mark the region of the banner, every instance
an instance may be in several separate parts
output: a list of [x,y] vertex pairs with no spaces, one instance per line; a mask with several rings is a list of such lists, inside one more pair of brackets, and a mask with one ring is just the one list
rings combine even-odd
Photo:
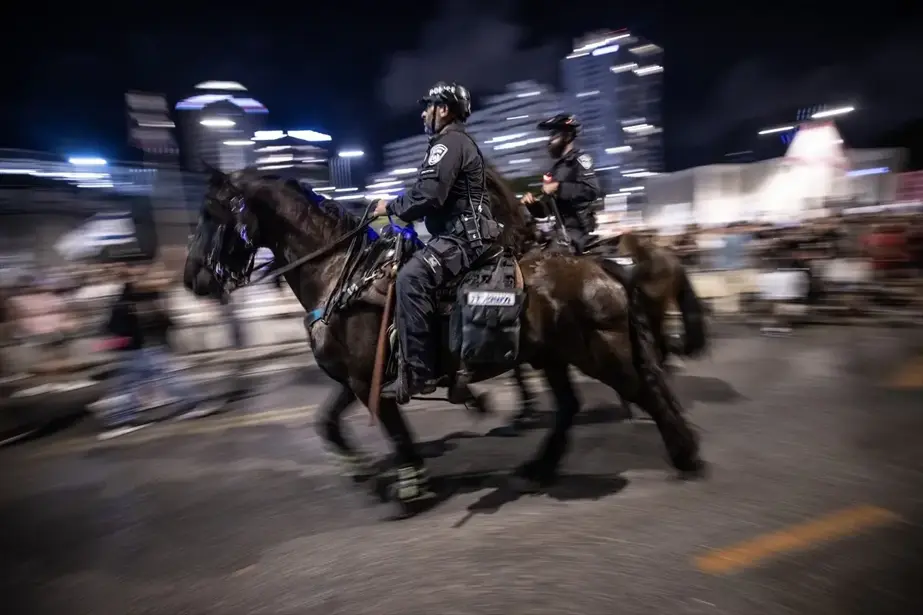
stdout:
[[103,253],[108,247],[109,254],[133,257],[140,253],[135,224],[130,212],[96,214],[79,227],[61,237],[54,247],[60,255],[69,260],[76,260],[95,257]]
[[923,202],[923,171],[915,171],[897,174],[897,182],[896,201],[901,202]]

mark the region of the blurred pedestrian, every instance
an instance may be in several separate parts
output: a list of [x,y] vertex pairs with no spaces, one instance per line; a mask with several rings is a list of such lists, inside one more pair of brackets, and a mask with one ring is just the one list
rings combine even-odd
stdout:
[[116,373],[112,379],[111,395],[108,406],[98,415],[105,430],[101,437],[107,438],[125,434],[154,422],[195,408],[203,399],[199,393],[179,379],[171,367],[175,362],[169,351],[171,330],[173,326],[166,303],[169,280],[157,266],[128,266],[123,273],[123,287],[121,295],[113,307],[106,330],[116,341],[113,345],[117,350]]

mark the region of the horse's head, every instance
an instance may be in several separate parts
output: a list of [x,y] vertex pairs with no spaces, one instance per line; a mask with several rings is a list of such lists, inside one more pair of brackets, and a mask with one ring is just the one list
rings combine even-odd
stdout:
[[500,240],[503,245],[512,249],[518,253],[524,252],[532,242],[535,235],[536,227],[534,220],[527,216],[525,209],[501,174],[492,165],[486,164],[486,181],[491,200],[491,211],[495,219],[504,226]]
[[247,200],[253,193],[245,171],[228,174],[209,168],[208,186],[200,213],[198,223],[190,243],[184,273],[184,285],[198,296],[214,296],[231,291],[247,283],[252,270],[254,257],[258,248],[260,231],[258,219],[253,211],[248,207]]

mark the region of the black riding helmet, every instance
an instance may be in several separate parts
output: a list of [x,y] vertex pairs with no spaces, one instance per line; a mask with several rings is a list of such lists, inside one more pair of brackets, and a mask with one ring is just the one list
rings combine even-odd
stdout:
[[568,145],[574,141],[578,135],[580,124],[573,115],[563,114],[558,114],[539,123],[536,128],[551,132],[548,147],[549,154],[554,158],[559,158],[566,149]]
[[431,104],[438,105],[445,105],[455,116],[460,121],[466,121],[471,114],[471,98],[468,89],[461,85],[456,83],[448,83],[440,81],[429,89],[428,94],[419,100],[420,104],[427,105]]
[[559,134],[570,134],[572,138],[578,136],[580,124],[573,115],[565,114],[561,113],[549,118],[541,122],[537,125],[538,129],[552,132],[553,136]]

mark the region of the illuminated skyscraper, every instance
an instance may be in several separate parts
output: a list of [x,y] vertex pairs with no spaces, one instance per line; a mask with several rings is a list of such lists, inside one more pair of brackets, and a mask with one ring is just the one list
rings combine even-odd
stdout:
[[254,142],[249,147],[243,146],[239,147],[252,153],[252,162],[258,170],[271,171],[279,171],[282,175],[303,180],[318,188],[330,184],[330,152],[319,143],[331,140],[329,136],[315,131],[275,131],[257,131],[253,137]]
[[626,30],[593,33],[575,41],[573,51],[561,62],[568,109],[576,114],[583,125],[581,147],[593,156],[602,183],[610,191],[634,188],[639,179],[663,171],[663,146],[661,112],[662,93],[663,49]]
[[195,86],[199,93],[182,101],[177,104],[182,157],[185,168],[202,171],[204,162],[223,171],[232,171],[253,164],[256,157],[252,147],[246,143],[263,127],[268,110],[259,102],[247,96],[246,88],[239,83],[223,81],[206,81]]

